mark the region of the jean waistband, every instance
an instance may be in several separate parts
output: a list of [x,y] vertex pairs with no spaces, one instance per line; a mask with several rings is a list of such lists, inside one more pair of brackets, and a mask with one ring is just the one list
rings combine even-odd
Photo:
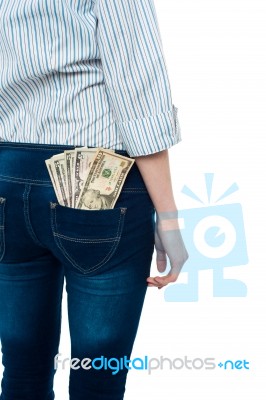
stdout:
[[[61,153],[65,150],[70,150],[80,146],[65,145],[43,144],[12,142],[0,142],[0,180],[27,184],[47,186],[52,186],[52,185],[45,162],[45,161],[54,155]],[[125,189],[138,189],[146,191],[146,186],[135,162],[129,172],[123,187]],[[115,153],[131,158],[125,150],[118,150],[114,149]]]

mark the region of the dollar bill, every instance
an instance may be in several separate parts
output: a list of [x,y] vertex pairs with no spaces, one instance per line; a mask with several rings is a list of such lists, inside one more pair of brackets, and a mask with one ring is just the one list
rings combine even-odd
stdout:
[[127,175],[131,168],[134,162],[134,160],[109,151],[106,149],[99,149],[95,155],[85,180],[78,199],[76,202],[76,208],[89,210],[96,209],[106,209],[113,208],[118,198]]
[[98,149],[94,148],[81,147],[75,149],[74,160],[74,164],[72,180],[72,207],[75,208],[77,201],[79,197],[85,180],[90,168],[92,160],[93,160]]
[[65,162],[65,157],[64,153],[60,153],[60,154],[54,156],[50,159],[53,173],[56,184],[59,189],[60,197],[62,202],[64,206],[69,206],[67,187],[66,169]]
[[64,205],[63,200],[61,195],[59,185],[58,187],[58,182],[55,178],[55,171],[53,168],[52,162],[49,158],[48,160],[45,160],[46,165],[48,170],[49,175],[53,185],[57,199],[60,205]]
[[66,186],[68,203],[71,208],[73,205],[73,174],[74,170],[75,154],[75,150],[67,150],[65,151],[64,152],[65,159],[66,177]]
[[[83,185],[96,154],[99,148],[80,147],[75,149],[74,162],[72,181],[72,207],[75,208],[76,204],[81,192]],[[114,150],[108,149],[108,152],[114,153]]]

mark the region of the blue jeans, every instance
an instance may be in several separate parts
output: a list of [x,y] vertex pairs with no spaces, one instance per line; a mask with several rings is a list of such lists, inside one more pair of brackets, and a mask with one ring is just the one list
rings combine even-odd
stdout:
[[[154,208],[136,164],[131,169],[114,209],[89,211],[60,206],[57,202],[44,160],[73,146],[48,145],[0,142],[0,334],[2,349],[3,374],[1,400],[54,400],[53,382],[55,370],[54,358],[58,355],[61,325],[61,303],[64,280],[66,284],[69,326],[71,342],[71,358],[85,359],[130,357],[138,326],[147,286],[146,279],[149,275],[154,245]],[[111,369],[80,368],[76,369],[70,368],[69,392],[71,400],[123,400],[128,369],[122,367],[117,374],[113,374]],[[61,359],[70,356],[62,353]],[[120,154],[127,155],[124,151],[116,151]]]

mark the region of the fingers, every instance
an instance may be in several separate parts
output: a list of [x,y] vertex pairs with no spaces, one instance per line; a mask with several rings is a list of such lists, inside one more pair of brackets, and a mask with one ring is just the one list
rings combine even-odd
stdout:
[[159,250],[157,250],[156,260],[157,266],[158,271],[161,273],[165,271],[167,264],[167,260],[165,251]]
[[179,275],[174,273],[174,274],[170,272],[170,273],[165,276],[161,277],[158,276],[154,277],[149,277],[147,278],[147,282],[149,287],[156,287],[159,289],[160,289],[168,284],[176,281]]

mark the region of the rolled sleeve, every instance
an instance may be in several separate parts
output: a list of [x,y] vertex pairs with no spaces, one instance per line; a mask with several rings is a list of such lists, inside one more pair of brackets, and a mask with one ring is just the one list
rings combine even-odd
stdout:
[[181,132],[178,117],[178,109],[173,104],[171,109],[167,111],[149,117],[133,120],[126,122],[118,123],[119,128],[122,135],[125,146],[129,155],[133,157],[136,156],[147,155],[167,149],[181,141]]
[[180,124],[178,118],[178,108],[172,104],[171,90],[162,44],[155,7],[153,0],[96,0],[94,10],[97,20],[97,40],[107,93],[113,113],[115,121],[123,143],[128,153],[131,157],[151,154],[169,148],[181,140]]

